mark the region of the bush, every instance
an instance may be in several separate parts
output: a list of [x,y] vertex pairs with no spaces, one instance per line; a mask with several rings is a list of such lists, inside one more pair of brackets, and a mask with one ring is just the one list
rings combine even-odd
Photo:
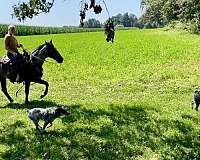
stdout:
[[186,23],[185,23],[178,21],[174,21],[170,23],[169,24],[167,27],[168,29],[168,27],[176,30],[184,30],[189,32],[192,33],[198,34],[199,32],[199,27],[200,27],[199,25],[199,21],[197,19],[193,19],[193,20]]

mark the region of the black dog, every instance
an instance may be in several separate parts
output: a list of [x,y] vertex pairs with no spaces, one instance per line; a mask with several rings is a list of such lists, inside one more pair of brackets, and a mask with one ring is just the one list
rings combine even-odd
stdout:
[[[47,128],[52,126],[52,122],[57,118],[58,118],[63,115],[69,115],[70,113],[65,110],[65,109],[61,107],[57,107],[55,108],[45,108],[47,109],[39,108],[34,108],[29,110],[28,113],[28,117],[32,120],[36,127],[36,130],[41,130],[41,129],[45,130]],[[44,120],[44,124],[43,128],[39,126],[39,122],[40,120]],[[47,125],[50,124],[50,126]]]
[[193,110],[193,105],[196,104],[196,108],[195,108],[197,112],[198,110],[198,108],[200,104],[200,91],[198,90],[197,89],[194,93],[192,104],[192,108]]

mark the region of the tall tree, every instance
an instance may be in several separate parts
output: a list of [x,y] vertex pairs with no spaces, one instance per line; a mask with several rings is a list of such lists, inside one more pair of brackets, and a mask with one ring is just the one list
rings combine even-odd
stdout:
[[128,13],[125,13],[122,18],[122,24],[126,27],[130,27],[131,25],[130,19]]
[[122,21],[123,15],[120,13],[118,14],[117,15],[112,17],[111,19],[113,20],[115,27],[117,25],[121,25],[122,23]]
[[134,14],[129,14],[130,25],[131,27],[135,27],[137,24],[138,19],[137,18]]
[[84,26],[84,28],[101,28],[101,24],[100,21],[97,20],[93,18],[92,19],[88,19],[88,21],[85,21]]
[[200,30],[200,1],[198,0],[142,0],[141,5],[145,12],[144,13],[142,17],[142,20],[147,23],[155,23],[160,25],[164,25],[175,21],[178,21],[186,24],[186,26],[190,25],[194,30],[195,32]]
[[158,26],[162,26],[166,24],[166,18],[163,13],[163,7],[165,4],[167,0],[142,0],[141,4],[141,8],[145,11],[141,18],[140,17],[141,22],[148,24],[154,23],[155,24]]
[[[112,20],[114,24],[114,26],[118,25],[122,25],[126,27],[138,27],[138,23],[139,24],[137,17],[135,16],[137,15],[131,14],[126,13],[122,15],[120,12],[119,14],[118,14],[115,16],[111,17]],[[140,27],[141,29],[141,24]]]

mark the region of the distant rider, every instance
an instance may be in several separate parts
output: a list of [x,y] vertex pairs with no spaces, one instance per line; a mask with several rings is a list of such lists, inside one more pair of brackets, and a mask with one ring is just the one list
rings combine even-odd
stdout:
[[23,45],[18,43],[16,38],[14,34],[15,34],[16,30],[16,27],[14,25],[10,25],[8,28],[8,34],[5,36],[4,41],[4,46],[7,51],[7,55],[10,60],[13,64],[15,68],[16,74],[16,82],[20,83],[21,82],[23,81],[22,70],[22,65],[23,61],[22,59],[22,55],[19,53],[18,48],[23,47]]

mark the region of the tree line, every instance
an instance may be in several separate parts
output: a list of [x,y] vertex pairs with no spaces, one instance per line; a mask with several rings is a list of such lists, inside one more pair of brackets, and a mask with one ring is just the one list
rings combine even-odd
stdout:
[[[56,34],[69,33],[89,32],[93,32],[102,31],[105,29],[101,28],[80,28],[75,26],[71,26],[55,27],[47,27],[33,26],[17,25],[17,30],[15,34],[18,36],[36,35]],[[8,25],[4,24],[0,24],[0,38],[4,37],[7,33],[8,29]]]
[[[111,18],[114,24],[114,26],[123,27],[134,27],[141,28],[145,27],[145,23],[144,25],[140,20],[140,19],[137,18],[137,16],[131,13],[129,14],[128,12],[123,14],[120,13],[115,16],[112,16]],[[84,27],[87,28],[99,28],[103,27],[106,22],[101,23],[100,21],[93,18],[91,18],[84,22]]]
[[183,29],[186,29],[194,33],[196,33],[200,31],[200,1],[198,0],[142,0],[141,5],[144,11],[144,13],[141,18],[141,21],[146,24],[148,23],[157,27],[161,27],[167,25],[175,26],[177,24],[181,25]]

